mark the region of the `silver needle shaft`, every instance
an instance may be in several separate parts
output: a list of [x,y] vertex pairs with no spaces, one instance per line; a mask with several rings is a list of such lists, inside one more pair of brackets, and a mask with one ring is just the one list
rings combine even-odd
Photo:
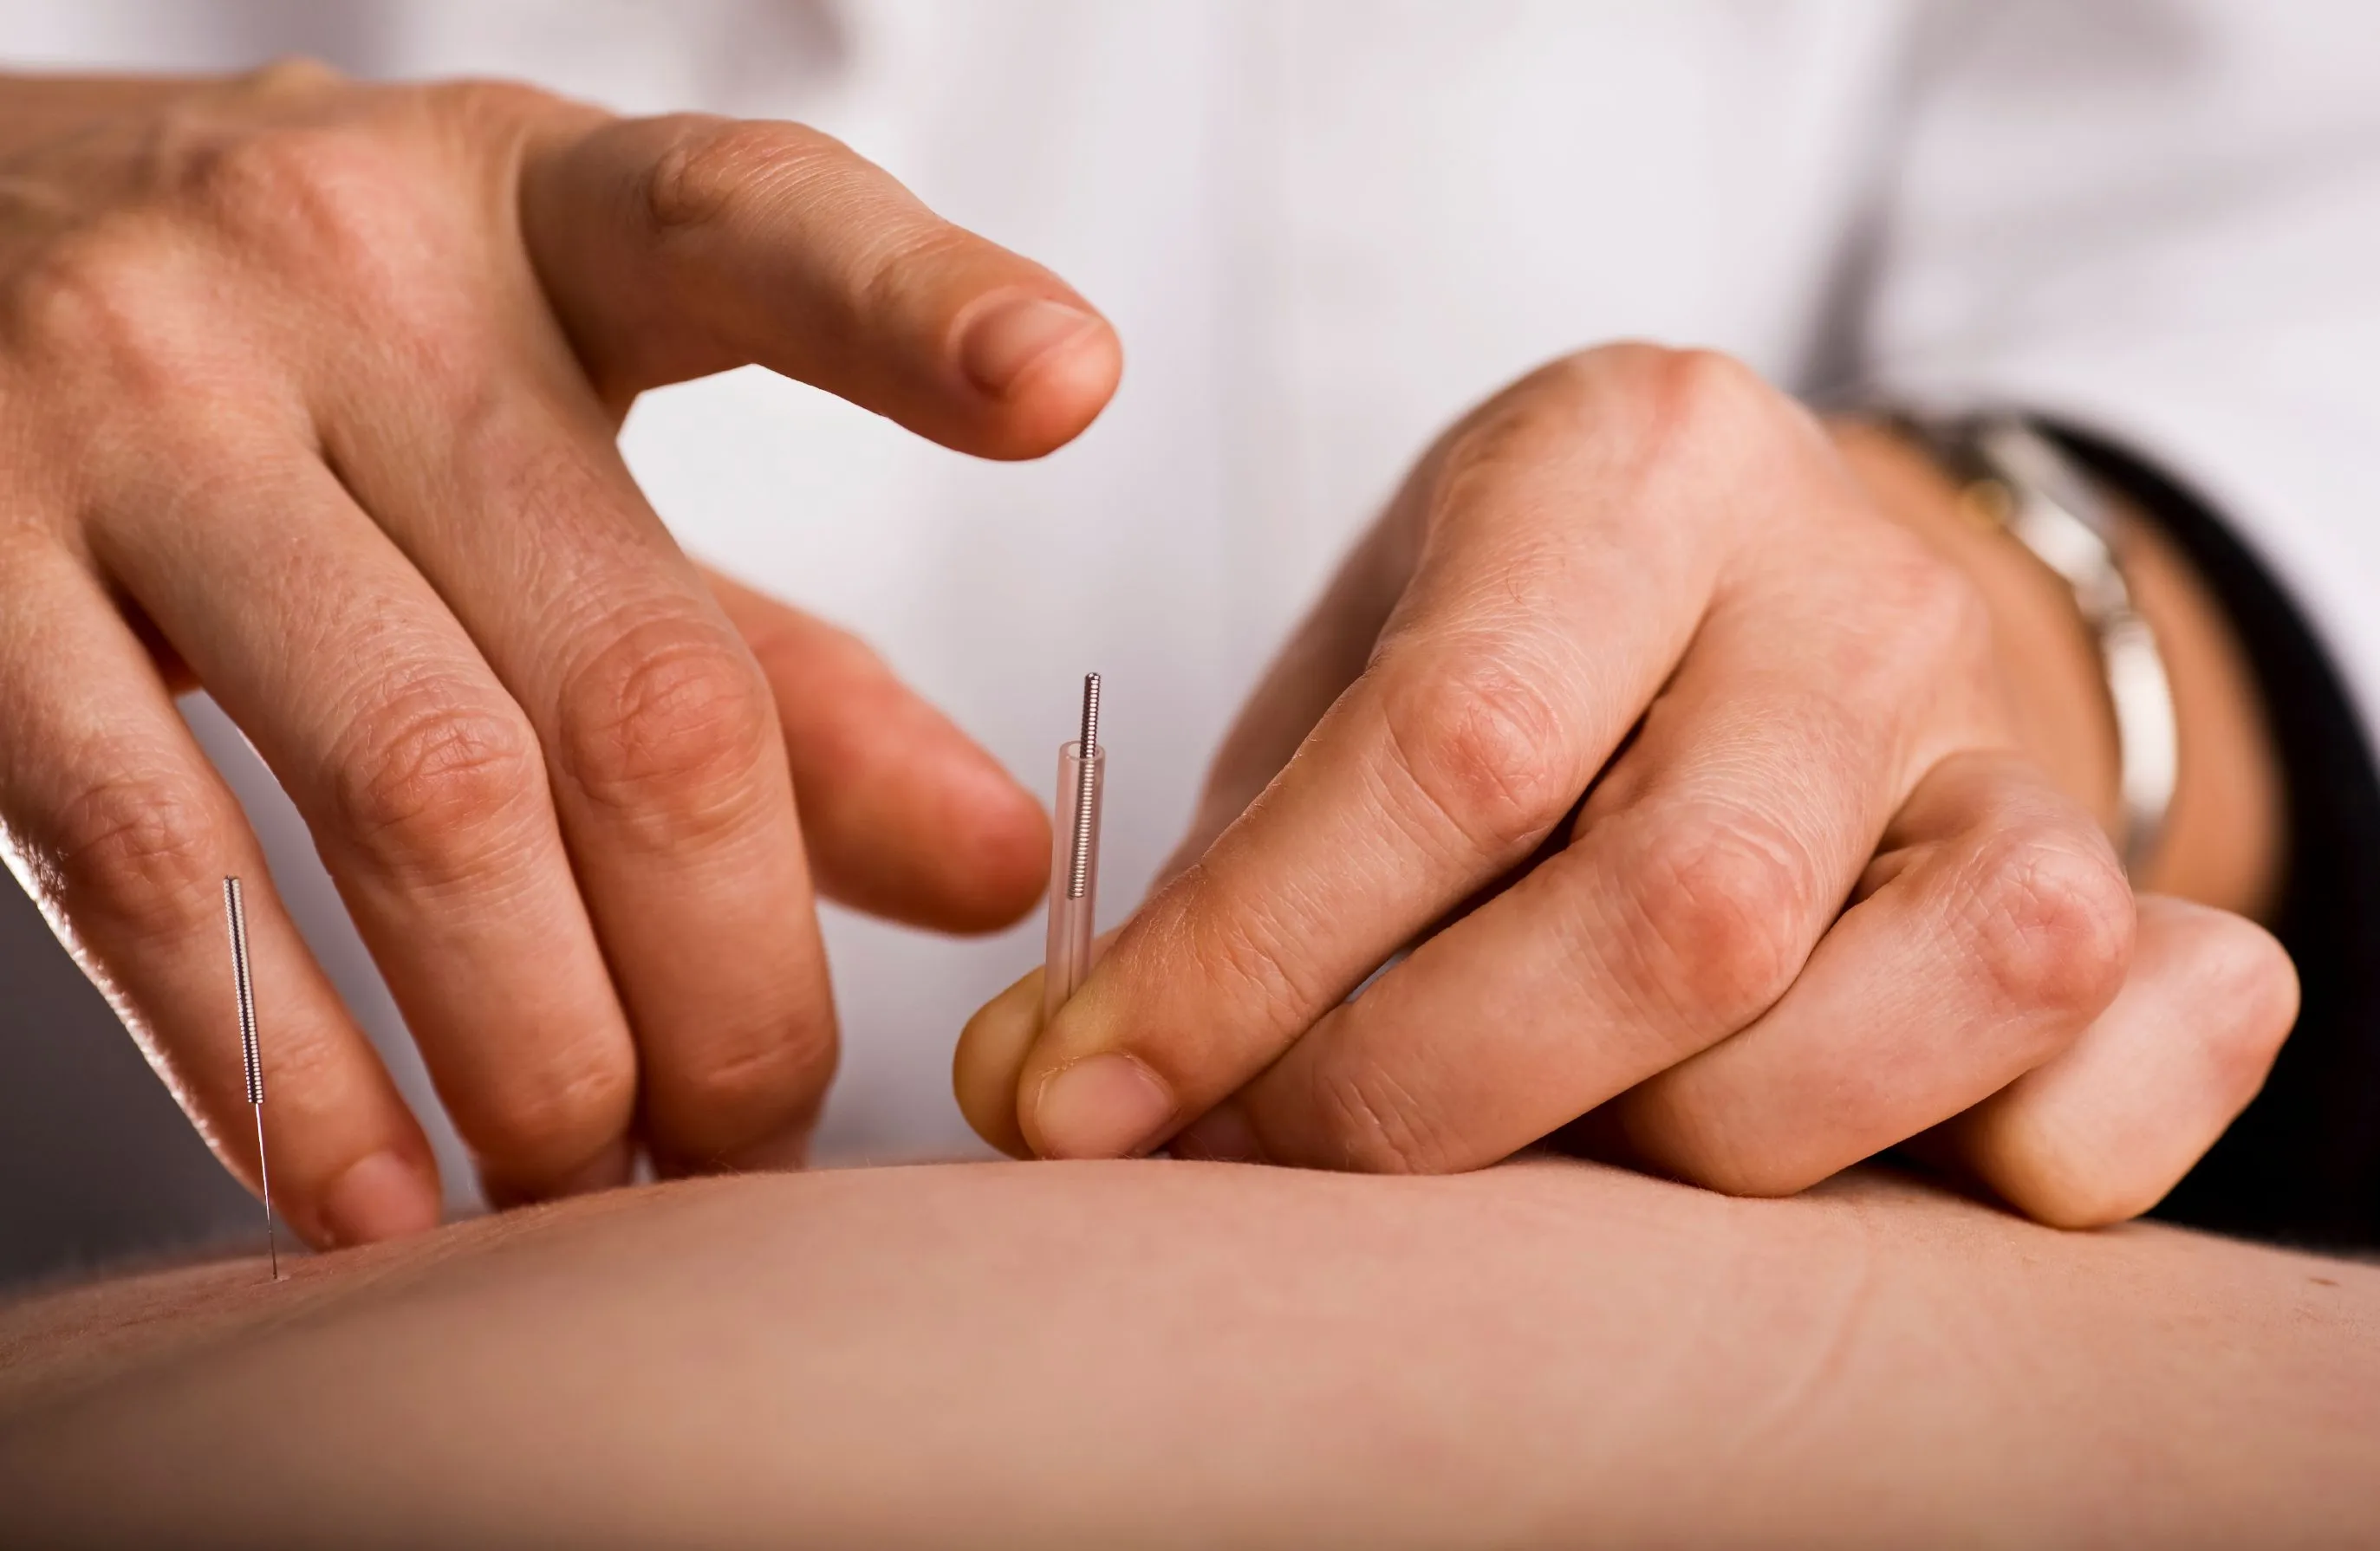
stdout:
[[277,1240],[272,1206],[263,1121],[264,1086],[261,1060],[241,881],[237,877],[226,877],[223,882],[234,968],[246,1096],[255,1117],[261,1188],[272,1277],[278,1280]]

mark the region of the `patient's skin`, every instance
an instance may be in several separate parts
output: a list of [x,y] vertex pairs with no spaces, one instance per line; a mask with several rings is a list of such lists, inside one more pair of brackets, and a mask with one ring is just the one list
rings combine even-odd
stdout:
[[2380,1525],[2380,1269],[2143,1226],[2078,1235],[2034,1226],[1891,1174],[1857,1173],[1789,1201],[1736,1200],[1577,1162],[1532,1160],[1456,1178],[1375,1178],[1156,1161],[962,1165],[722,1179],[613,1194],[297,1264],[278,1286],[244,1260],[63,1291],[0,1312],[0,1540],[10,1544],[1016,1545],[2250,1545],[2365,1543]]

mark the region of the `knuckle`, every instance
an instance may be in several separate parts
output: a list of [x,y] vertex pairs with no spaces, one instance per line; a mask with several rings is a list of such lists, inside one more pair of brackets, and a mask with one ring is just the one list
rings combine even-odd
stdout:
[[1779,396],[1755,370],[1733,357],[1709,349],[1670,349],[1640,345],[1643,354],[1635,363],[1640,378],[1640,391],[1656,445],[1694,453],[1740,443],[1764,421],[1763,411]]
[[497,139],[518,131],[520,127],[567,111],[566,104],[551,91],[524,81],[494,78],[470,77],[439,82],[424,90],[445,116],[454,122],[486,131]]
[[1891,660],[1930,683],[1936,680],[1943,667],[1982,668],[1991,662],[1992,617],[1980,589],[1960,569],[1923,546],[1922,541],[1894,527],[1882,530],[1898,551],[1862,579],[1861,587],[1882,615],[1893,622]]
[[1670,1008],[1695,1008],[1699,1016],[1732,1029],[1747,1024],[1779,998],[1799,972],[1806,927],[1823,903],[1816,861],[1780,824],[1737,807],[1699,806],[1659,816],[1630,879],[1631,908],[1640,934],[1651,988]]
[[42,856],[37,869],[60,913],[73,919],[93,910],[140,937],[175,931],[212,910],[220,878],[223,826],[217,806],[199,780],[165,775],[118,775],[91,782],[58,811],[33,850]]
[[220,251],[285,282],[301,281],[314,298],[358,296],[370,301],[396,285],[402,273],[424,268],[413,256],[426,244],[448,245],[456,235],[452,212],[443,214],[432,191],[443,171],[429,163],[439,152],[424,137],[387,113],[344,104],[285,111],[266,120],[188,111],[157,151],[154,175],[157,207],[198,234],[197,247]]
[[829,175],[843,148],[830,137],[799,125],[772,121],[745,121],[687,113],[652,121],[666,139],[665,148],[650,164],[644,181],[644,210],[652,227],[662,234],[713,227],[727,223],[758,191],[791,181]]
[[193,133],[176,167],[178,190],[201,209],[245,223],[263,221],[278,225],[295,214],[316,215],[347,197],[358,171],[378,171],[368,139],[338,125],[307,123]]
[[703,621],[662,617],[617,633],[572,677],[562,700],[560,747],[562,765],[579,792],[663,845],[698,841],[741,823],[767,792],[768,771],[782,751],[772,697],[747,652],[724,630]]
[[1434,522],[1448,513],[1491,505],[1513,475],[1570,460],[1592,442],[1594,429],[1609,409],[1609,372],[1600,351],[1559,358],[1536,370],[1480,404],[1435,444],[1429,456],[1427,509]]
[[331,90],[344,83],[346,78],[328,63],[308,55],[293,55],[277,57],[251,70],[238,79],[237,84],[254,95],[269,97],[305,97]]
[[491,707],[483,696],[450,683],[430,679],[407,686],[358,721],[336,747],[328,787],[339,831],[394,873],[432,883],[451,883],[470,876],[542,820],[545,810],[545,773],[535,733],[516,709]]
[[1510,471],[1532,467],[1558,449],[1578,430],[1575,409],[1560,378],[1546,368],[1489,402],[1448,437],[1439,454],[1431,505],[1438,512],[1473,505],[1478,496],[1490,494]]
[[2106,846],[2060,826],[2022,822],[2004,829],[1988,838],[1975,862],[1973,953],[1980,972],[2006,1006],[2079,1017],[2093,1015],[2113,999],[2130,962],[2135,909],[2129,883]]
[[132,215],[97,221],[55,239],[8,279],[6,304],[8,332],[34,355],[103,368],[113,390],[143,400],[159,400],[188,393],[188,383],[172,366],[175,344],[188,334],[191,317],[182,248],[162,238],[152,223]]
[[1382,711],[1390,750],[1406,782],[1427,807],[1426,821],[1479,854],[1500,857],[1531,844],[1572,806],[1579,784],[1569,752],[1572,741],[1555,703],[1527,670],[1492,650],[1467,652],[1454,663],[1409,674],[1383,699]]

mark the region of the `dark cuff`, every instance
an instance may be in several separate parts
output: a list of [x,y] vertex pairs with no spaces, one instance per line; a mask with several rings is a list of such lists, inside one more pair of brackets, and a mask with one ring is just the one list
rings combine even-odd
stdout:
[[2380,775],[2345,685],[2320,639],[2275,578],[2205,503],[2130,454],[2086,433],[2059,430],[2059,440],[2100,478],[2133,501],[2184,551],[2227,610],[2259,685],[2284,771],[2287,814],[2284,893],[2272,926],[2296,963],[2302,988],[2302,1012],[2261,1094],[2154,1216],[2233,1233],[2335,1248],[2380,1247]]

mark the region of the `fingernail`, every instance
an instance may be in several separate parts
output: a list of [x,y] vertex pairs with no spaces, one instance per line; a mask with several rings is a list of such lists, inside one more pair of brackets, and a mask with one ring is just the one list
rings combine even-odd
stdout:
[[1139,1154],[1156,1142],[1176,1112],[1176,1099],[1162,1080],[1136,1059],[1119,1053],[1103,1053],[1074,1063],[1044,1079],[1036,1097],[1034,1114],[1037,1147],[1043,1157],[1054,1158],[1111,1158]]
[[1227,1101],[1208,1111],[1173,1137],[1169,1147],[1175,1157],[1195,1160],[1250,1163],[1262,1162],[1266,1158],[1253,1125],[1238,1104]]
[[425,1231],[438,1225],[440,1211],[436,1196],[419,1172],[395,1152],[384,1151],[370,1155],[347,1169],[324,1197],[321,1216],[334,1246],[352,1246]]
[[1033,297],[999,304],[967,327],[959,352],[964,371],[980,391],[994,396],[1005,395],[1035,362],[1095,325],[1097,320],[1089,313],[1050,299]]

